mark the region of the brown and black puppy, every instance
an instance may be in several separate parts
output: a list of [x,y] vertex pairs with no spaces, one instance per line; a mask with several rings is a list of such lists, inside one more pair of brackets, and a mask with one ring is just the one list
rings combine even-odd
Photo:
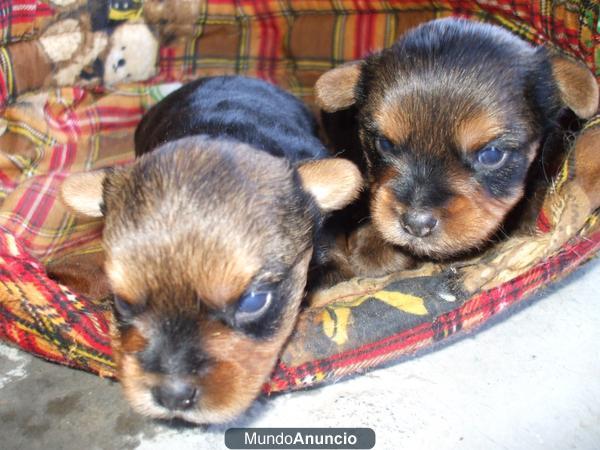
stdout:
[[424,24],[406,33],[391,47],[358,62],[340,66],[324,74],[315,86],[318,105],[327,113],[343,113],[357,124],[357,151],[348,148],[354,145],[350,130],[334,129],[334,133],[343,134],[341,145],[361,168],[369,185],[368,212],[369,220],[359,227],[359,232],[369,237],[372,247],[365,248],[365,238],[345,249],[351,262],[346,271],[364,275],[379,275],[410,265],[409,254],[436,260],[446,259],[483,246],[498,229],[509,212],[523,196],[527,174],[543,139],[554,126],[561,110],[567,107],[584,119],[593,115],[598,108],[598,86],[590,71],[583,65],[552,54],[544,47],[534,47],[500,27],[457,19],[441,19]]
[[326,212],[344,207],[357,196],[363,181],[357,168],[350,162],[325,157],[325,150],[315,135],[315,122],[305,107],[294,97],[262,81],[239,77],[217,77],[198,80],[172,93],[148,111],[136,133],[136,160],[131,166],[72,175],[63,184],[63,199],[75,210],[90,216],[104,216],[103,244],[106,254],[106,270],[114,295],[116,320],[113,343],[119,378],[129,401],[138,412],[157,418],[178,418],[197,423],[224,422],[243,412],[259,394],[293,328],[303,296],[314,243]]

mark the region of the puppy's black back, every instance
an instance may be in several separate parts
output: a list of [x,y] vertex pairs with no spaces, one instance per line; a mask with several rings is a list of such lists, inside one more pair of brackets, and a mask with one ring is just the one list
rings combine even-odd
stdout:
[[193,135],[205,135],[230,139],[246,143],[263,150],[275,156],[284,157],[294,162],[309,159],[323,158],[326,154],[326,150],[316,135],[316,123],[307,108],[295,97],[268,83],[260,80],[238,76],[223,76],[199,79],[186,85],[167,96],[148,111],[137,128],[135,135],[135,151],[136,157],[148,152],[166,142]]

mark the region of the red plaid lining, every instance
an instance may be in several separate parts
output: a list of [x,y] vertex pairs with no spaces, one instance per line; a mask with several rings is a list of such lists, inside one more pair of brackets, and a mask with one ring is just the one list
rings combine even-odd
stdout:
[[[77,296],[48,278],[42,265],[27,254],[19,241],[10,233],[0,227],[0,259],[3,263],[0,267],[0,279],[4,286],[19,286],[10,280],[18,281],[22,285],[31,285],[39,294],[32,298],[29,291],[12,292],[20,302],[24,302],[32,312],[33,321],[26,321],[11,312],[10,305],[0,301],[0,336],[33,353],[52,361],[82,368],[98,373],[112,374],[112,365],[108,323],[98,307],[83,297]],[[68,326],[59,329],[56,325],[57,319]],[[51,346],[38,345],[46,340]],[[56,348],[63,348],[63,353],[56,353]]]

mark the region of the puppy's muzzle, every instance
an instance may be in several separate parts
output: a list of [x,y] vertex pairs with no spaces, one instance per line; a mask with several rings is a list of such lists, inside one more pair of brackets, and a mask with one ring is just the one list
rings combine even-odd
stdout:
[[418,209],[414,210],[410,210],[402,214],[401,219],[401,225],[404,231],[413,236],[420,238],[428,236],[434,231],[438,224],[438,220],[431,211],[422,209]]
[[200,393],[198,387],[190,384],[182,380],[177,379],[166,381],[160,385],[152,388],[151,392],[154,399],[157,404],[169,410],[186,410],[191,408],[195,405]]

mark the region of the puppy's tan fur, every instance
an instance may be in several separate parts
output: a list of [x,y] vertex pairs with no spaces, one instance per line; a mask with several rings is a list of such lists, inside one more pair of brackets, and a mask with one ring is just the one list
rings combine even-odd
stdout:
[[[246,409],[259,393],[295,323],[304,289],[312,253],[316,210],[311,210],[307,195],[322,212],[344,206],[357,196],[362,183],[360,173],[352,163],[329,159],[305,162],[297,170],[286,161],[244,144],[203,137],[193,137],[171,142],[140,158],[131,166],[104,171],[73,175],[65,181],[62,191],[66,203],[77,211],[90,215],[105,214],[103,244],[106,255],[106,271],[113,291],[127,307],[140,310],[130,321],[112,326],[113,346],[119,377],[128,400],[137,411],[150,416],[166,418],[178,417],[197,423],[223,422],[234,418]],[[152,370],[144,366],[140,356],[147,352],[167,320],[167,325],[181,319],[194,324],[195,330],[181,334],[182,341],[201,352],[205,361],[198,370],[176,376],[197,388],[200,394],[193,408],[175,411],[162,407],[153,399],[152,389],[168,381],[173,374]],[[257,286],[271,283],[282,285],[280,294],[281,310],[267,325],[271,331],[259,338],[234,327],[226,319],[243,294]],[[189,342],[196,336],[199,342]]]
[[[354,264],[354,275],[377,275],[398,269],[397,261],[409,261],[411,255],[440,260],[448,259],[485,246],[523,196],[526,188],[526,172],[536,157],[543,135],[552,125],[561,107],[567,107],[584,119],[593,115],[598,107],[598,87],[592,73],[582,64],[529,45],[500,28],[456,19],[444,19],[431,22],[408,32],[391,48],[360,61],[332,69],[319,79],[315,87],[317,102],[326,114],[349,110],[356,122],[358,150],[345,148],[350,139],[340,140],[344,146],[335,150],[359,164],[368,183],[368,205],[360,223],[354,232],[363,234],[366,227],[372,227],[382,238],[378,244],[373,240],[369,262],[363,266]],[[425,236],[413,236],[405,225],[405,217],[415,211],[426,211],[436,222],[435,228]],[[501,148],[509,163],[488,169],[477,166],[478,155],[487,145]],[[404,258],[377,257],[378,252],[388,256],[393,251],[405,254]],[[329,133],[335,143],[335,133],[348,133],[347,129],[330,129]],[[356,260],[364,250],[355,255],[346,247],[348,261]],[[371,261],[381,261],[382,267],[373,268]],[[387,149],[377,147],[383,139]]]

